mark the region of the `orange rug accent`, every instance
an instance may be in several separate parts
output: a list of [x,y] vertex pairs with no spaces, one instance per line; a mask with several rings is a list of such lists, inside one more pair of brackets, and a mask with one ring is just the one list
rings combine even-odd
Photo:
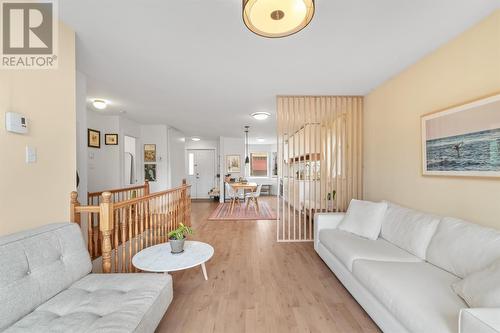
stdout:
[[256,212],[252,202],[247,210],[246,208],[246,204],[235,204],[232,214],[230,214],[230,203],[220,203],[216,209],[212,213],[208,219],[213,221],[220,220],[276,220],[277,218],[275,213],[266,202],[259,202],[260,211]]

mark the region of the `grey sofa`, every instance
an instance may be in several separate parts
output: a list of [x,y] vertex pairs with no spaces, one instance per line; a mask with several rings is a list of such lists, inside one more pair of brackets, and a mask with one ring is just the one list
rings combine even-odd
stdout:
[[167,274],[91,274],[91,260],[87,251],[78,225],[71,223],[50,224],[36,229],[0,237],[0,331],[13,332],[153,332],[167,309],[173,297],[172,278]]

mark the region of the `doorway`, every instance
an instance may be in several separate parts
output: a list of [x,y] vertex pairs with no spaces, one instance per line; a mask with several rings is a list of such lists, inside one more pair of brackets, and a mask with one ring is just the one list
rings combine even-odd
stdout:
[[124,185],[132,185],[137,183],[136,160],[136,138],[129,136],[124,135],[124,177],[123,181]]
[[193,199],[208,199],[210,190],[214,187],[215,179],[215,151],[207,149],[189,149],[187,152],[187,168],[188,182],[191,186],[191,195]]

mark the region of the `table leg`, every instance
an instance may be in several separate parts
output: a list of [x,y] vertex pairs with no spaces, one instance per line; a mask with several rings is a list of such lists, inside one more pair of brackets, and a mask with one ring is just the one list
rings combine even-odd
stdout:
[[202,270],[205,280],[208,280],[208,277],[206,268],[205,263],[202,263],[201,266]]

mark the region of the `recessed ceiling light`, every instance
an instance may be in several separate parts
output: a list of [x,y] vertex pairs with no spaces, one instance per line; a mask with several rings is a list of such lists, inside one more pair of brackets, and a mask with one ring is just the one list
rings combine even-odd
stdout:
[[192,137],[191,140],[196,142],[202,140],[200,138],[196,137]]
[[263,142],[266,140],[263,138],[257,138],[257,141],[259,142]]
[[94,108],[101,110],[102,110],[106,109],[108,102],[104,100],[100,99],[94,99],[92,103]]
[[266,120],[271,114],[267,112],[256,112],[251,114],[252,117],[257,120]]

